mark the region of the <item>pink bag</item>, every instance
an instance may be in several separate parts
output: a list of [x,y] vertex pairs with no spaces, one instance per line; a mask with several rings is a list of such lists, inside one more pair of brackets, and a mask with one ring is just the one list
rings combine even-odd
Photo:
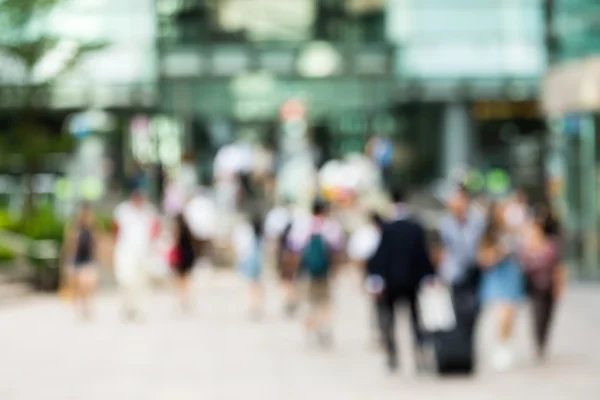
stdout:
[[168,259],[169,265],[173,268],[177,267],[180,264],[181,260],[181,254],[179,248],[176,246],[172,246],[174,247],[170,249],[168,253]]

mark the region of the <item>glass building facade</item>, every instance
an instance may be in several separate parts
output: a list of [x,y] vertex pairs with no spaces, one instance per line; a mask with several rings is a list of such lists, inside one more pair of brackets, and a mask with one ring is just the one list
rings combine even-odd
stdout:
[[435,79],[536,79],[545,72],[546,64],[543,0],[390,0],[388,7],[388,35],[391,41],[400,47],[397,65],[399,74],[412,78]]
[[[418,125],[411,126],[410,130],[428,138],[427,143],[437,149],[429,155],[434,158],[427,165],[433,169],[429,175],[447,177],[454,170],[472,166],[485,171],[500,169],[513,177],[513,183],[522,186],[536,186],[533,179],[516,174],[509,161],[517,148],[533,137],[543,137],[544,125],[543,116],[534,105],[538,95],[539,81],[547,66],[544,0],[389,0],[387,4],[386,38],[396,47],[395,72],[399,86],[399,110],[408,107],[417,102],[425,109],[432,103],[437,104],[439,126],[434,132],[421,130]],[[540,189],[531,187],[534,192]]]
[[544,102],[552,127],[547,166],[550,194],[564,222],[567,241],[568,264],[572,267],[573,275],[582,278],[600,279],[600,243],[598,232],[600,224],[600,142],[598,138],[600,103],[600,62],[598,58],[600,54],[600,3],[593,0],[554,0],[552,14],[552,58],[555,62],[546,79]]
[[600,52],[600,2],[593,0],[553,0],[554,5],[552,23],[552,30],[554,45],[554,54],[556,62],[560,63],[577,60]]

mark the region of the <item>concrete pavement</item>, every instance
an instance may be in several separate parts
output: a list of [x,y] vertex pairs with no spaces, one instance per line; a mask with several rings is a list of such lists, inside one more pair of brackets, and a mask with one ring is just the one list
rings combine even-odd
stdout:
[[[553,342],[553,356],[547,366],[533,364],[526,309],[522,312],[516,334],[519,364],[508,373],[497,373],[489,368],[488,356],[494,325],[491,315],[487,315],[481,325],[480,345],[482,358],[479,373],[472,379],[448,379],[418,378],[406,371],[390,376],[383,367],[383,357],[369,345],[369,304],[360,291],[357,277],[349,274],[339,279],[336,289],[335,347],[328,351],[319,351],[308,346],[298,321],[285,320],[281,315],[279,294],[275,284],[269,284],[267,314],[262,322],[251,322],[245,314],[245,284],[230,273],[218,273],[211,276],[201,272],[198,278],[195,313],[189,318],[178,314],[173,296],[167,292],[154,293],[148,298],[149,310],[147,322],[140,325],[127,325],[120,322],[118,297],[110,291],[101,294],[98,300],[96,319],[87,323],[77,320],[69,307],[54,297],[39,297],[22,304],[0,309],[0,400],[154,400],[187,399],[226,400],[249,399],[265,400],[324,399],[332,400],[377,399],[493,399],[595,400],[600,398],[600,347],[597,340],[600,335],[600,287],[579,287],[572,289],[561,306]],[[408,330],[403,319],[399,322],[401,339],[407,339]]]

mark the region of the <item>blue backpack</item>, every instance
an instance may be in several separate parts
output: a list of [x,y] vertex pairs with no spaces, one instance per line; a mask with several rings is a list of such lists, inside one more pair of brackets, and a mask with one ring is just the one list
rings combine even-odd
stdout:
[[323,236],[319,234],[311,235],[311,238],[302,255],[302,266],[308,273],[311,278],[325,278],[329,272],[331,265],[330,255],[328,246]]

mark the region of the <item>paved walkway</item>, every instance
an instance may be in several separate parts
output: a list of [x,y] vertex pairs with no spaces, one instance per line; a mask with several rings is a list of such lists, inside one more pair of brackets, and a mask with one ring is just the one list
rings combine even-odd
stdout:
[[[165,292],[153,294],[149,299],[151,310],[144,325],[126,325],[119,320],[118,301],[114,293],[103,293],[98,301],[96,319],[88,324],[78,321],[69,308],[54,297],[41,297],[0,309],[0,400],[151,400],[155,399],[262,400],[326,399],[330,400],[387,399],[486,399],[597,400],[600,396],[600,307],[600,290],[594,287],[573,289],[561,307],[553,344],[554,356],[547,366],[535,366],[531,359],[531,348],[528,339],[527,313],[523,311],[518,332],[519,365],[509,373],[496,373],[490,369],[485,359],[489,352],[484,351],[479,374],[473,379],[448,379],[418,378],[406,372],[391,376],[384,370],[382,357],[369,345],[368,304],[360,293],[357,281],[350,276],[340,280],[336,289],[337,311],[335,348],[325,352],[310,348],[304,338],[298,322],[284,320],[280,314],[280,299],[274,286],[269,287],[268,312],[263,322],[253,323],[244,314],[244,284],[230,274],[218,274],[211,277],[200,275],[197,289],[197,305],[194,315],[188,318],[178,315],[172,295]],[[486,317],[482,326],[481,347],[489,347],[493,324]],[[404,325],[400,335],[406,336],[408,330]]]

